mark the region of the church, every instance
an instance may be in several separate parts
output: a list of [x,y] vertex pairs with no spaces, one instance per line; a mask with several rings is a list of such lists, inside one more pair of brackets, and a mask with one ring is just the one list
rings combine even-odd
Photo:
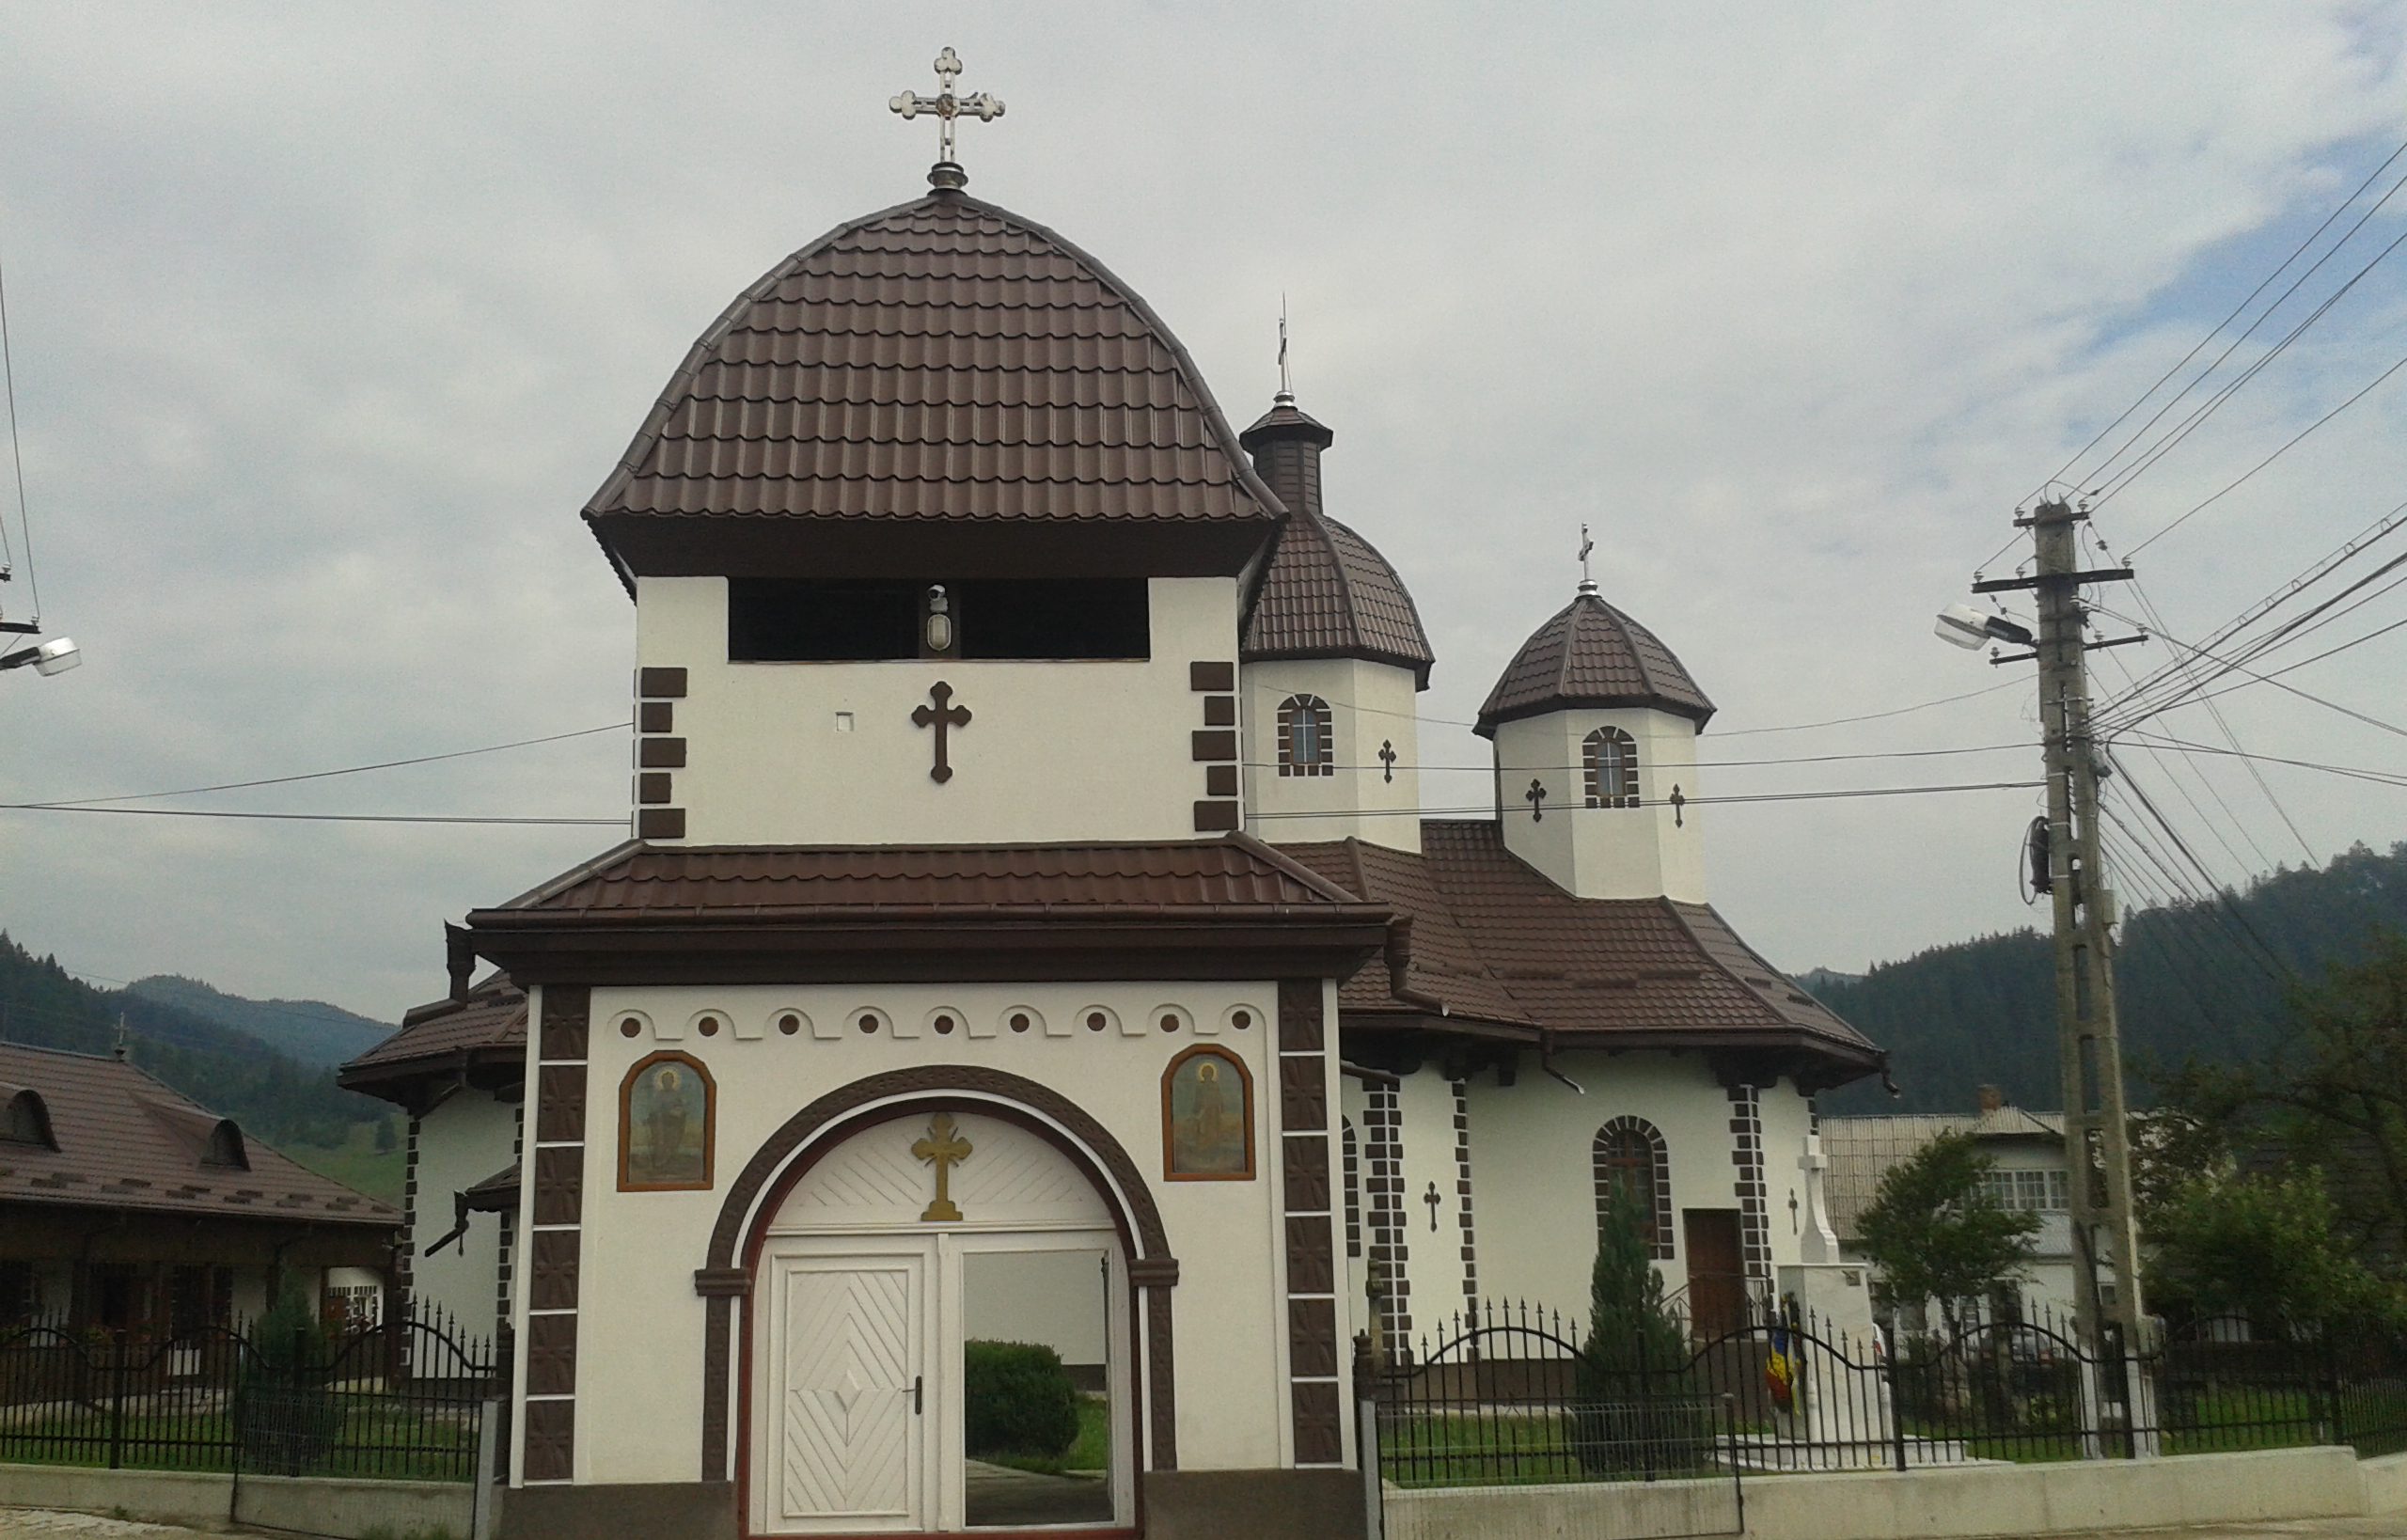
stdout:
[[[954,94],[948,49],[941,94],[894,103],[940,118],[946,143],[925,196],[839,225],[746,286],[692,347],[583,514],[636,611],[631,840],[448,930],[451,990],[343,1075],[411,1112],[407,1289],[469,1318],[495,1311],[515,1338],[504,1532],[523,1536],[907,1534],[1035,1528],[1162,1536],[1360,1533],[1352,1342],[1367,1331],[1394,1362],[1469,1303],[1513,1296],[1583,1314],[1599,1196],[1618,1183],[1646,1204],[1658,1266],[1701,1333],[1778,1290],[1854,1288],[1817,1204],[1813,1094],[1882,1068],[1881,1052],[1750,951],[1707,902],[1696,744],[1715,707],[1664,643],[1585,580],[1514,656],[1479,714],[1496,765],[1492,817],[1424,820],[1415,703],[1437,660],[1403,578],[1323,501],[1322,460],[1336,437],[1285,392],[1238,432],[1162,318],[1097,259],[1045,227],[968,193],[950,132],[1000,103]],[[1048,1485],[981,1461],[965,1428],[970,1344],[1050,1344],[1101,1409],[1091,1474]]]

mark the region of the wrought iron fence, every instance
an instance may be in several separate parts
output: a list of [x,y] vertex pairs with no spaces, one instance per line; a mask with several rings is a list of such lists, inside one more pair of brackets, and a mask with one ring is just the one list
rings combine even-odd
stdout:
[[1525,1305],[1487,1305],[1455,1317],[1373,1373],[1382,1476],[1404,1486],[1728,1476],[1747,1474],[2142,1456],[2318,1444],[2348,1444],[2366,1456],[2407,1450],[2407,1337],[2376,1328],[2254,1331],[2243,1321],[2200,1321],[2162,1334],[2134,1352],[2087,1351],[2056,1318],[1978,1321],[1889,1345],[1881,1334],[1843,1332],[1794,1306],[1770,1305],[1742,1326],[1700,1336],[1682,1324],[1683,1348],[1668,1362],[1630,1361],[1631,1344],[1613,1350],[1606,1367],[1573,1319]]
[[321,1334],[303,1331],[278,1341],[237,1328],[210,1328],[165,1337],[39,1321],[0,1330],[0,1461],[259,1474],[369,1476],[447,1481],[473,1480],[485,1399],[499,1394],[504,1358],[490,1341],[466,1335],[439,1313]]

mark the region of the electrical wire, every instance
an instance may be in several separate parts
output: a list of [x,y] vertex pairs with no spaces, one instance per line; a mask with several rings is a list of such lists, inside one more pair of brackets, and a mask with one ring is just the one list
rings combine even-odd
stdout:
[[0,811],[61,812],[111,815],[360,824],[500,825],[566,825],[626,827],[627,817],[600,818],[448,815],[349,814],[217,809],[171,809],[37,803],[0,803]]
[[[2407,622],[2403,621],[2275,671],[2262,675],[2235,664],[2230,670],[2247,675],[2252,683],[2270,683],[2287,692],[2366,724],[2406,738],[2407,729],[2370,715],[2281,682],[2276,675],[2292,671],[2370,640]],[[2152,705],[2130,715],[2119,714],[2102,727],[2107,732],[2119,732],[2190,702],[2188,696],[2179,696],[2163,704]],[[2156,634],[2174,646],[2185,648],[2222,665],[2228,660],[2196,648],[2165,632],[2159,630]],[[2230,694],[2248,685],[2242,684],[2213,692],[2214,697]]]
[[[2066,478],[2075,465],[2117,427],[2136,412],[2215,338],[2239,318],[2267,288],[2304,255],[2339,217],[2378,181],[2382,174],[2407,152],[2407,141],[2402,141],[2341,203],[2334,207],[2321,223],[2245,296],[2235,307],[2128,407],[2094,435],[2029,496],[2042,496],[2050,486]],[[2336,251],[2347,242],[2345,237],[2332,248]],[[2279,300],[2266,310],[2268,315],[2280,304]],[[2147,424],[2139,432],[2146,432]]]
[[[1648,767],[1663,771],[1730,768],[1957,756],[1982,753],[2031,750],[2033,744],[2025,742],[1926,749],[1874,751],[1742,760],[1710,760],[1681,762],[1651,761]],[[1404,764],[1400,760],[1394,768],[1426,774],[1446,773],[1494,774],[1500,767],[1496,764]],[[1390,767],[1383,763],[1367,764],[1330,764],[1329,771],[1385,775]],[[1585,772],[1587,765],[1548,765],[1521,764],[1511,768],[1534,771]],[[1275,762],[1242,762],[1247,768],[1271,770],[1282,767]]]
[[[1748,794],[1726,794],[1677,798],[1643,798],[1633,805],[1640,807],[1699,807],[1710,805],[1825,800],[2033,789],[2046,784],[2038,780],[2022,780]],[[1301,809],[1249,813],[1250,820],[1306,818],[1409,816],[1431,818],[1460,816],[1495,817],[1498,809],[1492,803],[1474,806],[1396,809]],[[1603,810],[1567,805],[1551,809],[1556,812]],[[1519,817],[1518,810],[1506,809],[1505,817]]]
[[2229,891],[2217,883],[2174,826],[2156,807],[2142,785],[2126,772],[2122,780],[2148,820],[2200,875],[2223,907],[2286,980],[2294,976],[2288,963],[2270,945],[2236,904]]
[[[0,263],[0,383],[5,383],[8,418],[19,511],[19,522],[24,533],[24,561],[32,608],[32,620],[38,626],[40,616],[40,600],[22,460],[22,448],[13,382],[13,358],[9,342],[5,279],[5,263]],[[6,542],[6,520],[0,520],[0,576],[14,566],[13,553]]]
[[622,722],[519,741],[348,767],[168,791],[78,798],[44,798],[39,805],[50,808],[79,808],[109,803],[159,799],[307,781],[501,752],[630,729],[632,721]]

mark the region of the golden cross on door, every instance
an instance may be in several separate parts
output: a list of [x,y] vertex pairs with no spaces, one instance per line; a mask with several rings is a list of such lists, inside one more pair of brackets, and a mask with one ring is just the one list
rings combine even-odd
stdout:
[[[941,84],[938,96],[927,97],[905,91],[889,99],[889,110],[908,120],[924,112],[936,114],[940,124],[940,165],[956,165],[954,158],[955,122],[964,114],[988,122],[1004,115],[1005,104],[984,91],[958,98],[952,87],[964,68],[953,49],[947,45],[933,65]],[[952,181],[938,185],[959,185]]]
[[936,1177],[934,1201],[920,1216],[922,1222],[959,1221],[964,1216],[949,1196],[949,1168],[968,1158],[973,1152],[973,1144],[958,1136],[954,1123],[949,1114],[940,1112],[932,1117],[927,1135],[911,1145],[910,1153],[924,1163],[933,1164]]

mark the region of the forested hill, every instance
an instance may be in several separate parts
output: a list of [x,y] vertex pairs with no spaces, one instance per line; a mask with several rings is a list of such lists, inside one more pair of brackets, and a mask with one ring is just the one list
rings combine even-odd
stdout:
[[[2318,982],[2332,964],[2362,957],[2369,937],[2382,928],[2407,932],[2407,842],[2382,853],[2356,846],[2320,870],[2283,870],[2224,900],[2139,911],[2122,925],[2118,975],[2121,1027],[2127,1060],[2172,1063],[2189,1057],[2233,1061],[2257,1056],[2273,1044],[2284,1019],[2290,979]],[[2056,1060],[2053,952],[2043,933],[2027,929],[1931,950],[1854,978],[1817,971],[1812,993],[1889,1051],[1900,1098],[1887,1096],[1875,1077],[1823,1095],[1820,1106],[1831,1113],[1972,1111],[1978,1085],[1999,1084],[2017,1105],[2051,1109],[2062,1104]],[[2132,1095],[2144,1100],[2147,1087],[2134,1078]]]
[[0,932],[0,1029],[10,1042],[92,1054],[112,1052],[121,1014],[133,1061],[180,1092],[275,1146],[344,1144],[358,1129],[382,1122],[393,1109],[381,1102],[338,1089],[328,1068],[298,1062],[239,1028],[138,992],[99,990],[71,977],[52,959],[38,959]]
[[252,1035],[287,1056],[312,1066],[333,1068],[368,1050],[391,1034],[395,1028],[320,1000],[254,999],[226,994],[204,982],[174,975],[155,975],[132,982],[128,992],[163,1001]]

